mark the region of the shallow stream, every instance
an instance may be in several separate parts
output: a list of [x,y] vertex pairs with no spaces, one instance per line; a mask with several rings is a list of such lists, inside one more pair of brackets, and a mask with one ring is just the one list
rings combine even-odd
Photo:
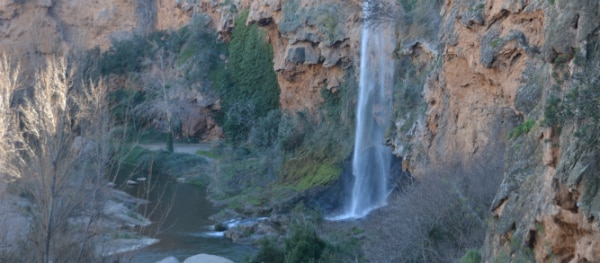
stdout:
[[164,180],[153,181],[155,183],[147,183],[150,181],[141,181],[139,185],[126,186],[124,190],[134,196],[151,201],[148,205],[140,206],[139,211],[154,222],[153,225],[143,230],[141,234],[152,235],[156,233],[155,238],[161,239],[159,243],[153,245],[137,251],[127,262],[140,263],[156,262],[169,256],[175,256],[181,261],[190,256],[202,253],[211,254],[225,257],[237,262],[243,262],[245,258],[256,251],[253,247],[234,244],[209,228],[215,223],[208,218],[219,211],[207,198],[206,188]]

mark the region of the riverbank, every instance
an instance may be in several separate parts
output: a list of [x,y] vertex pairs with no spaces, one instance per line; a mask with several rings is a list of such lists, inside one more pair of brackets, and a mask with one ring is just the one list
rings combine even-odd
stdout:
[[[99,209],[88,207],[83,208],[79,215],[68,219],[69,227],[83,230],[74,237],[56,236],[54,242],[60,245],[60,238],[72,238],[83,241],[88,244],[90,251],[94,257],[109,259],[118,254],[136,250],[157,243],[159,240],[142,235],[139,231],[140,228],[149,226],[152,222],[136,211],[138,206],[147,202],[136,198],[122,191],[106,186],[102,191],[101,197],[96,200]],[[0,193],[0,229],[4,230],[0,237],[0,259],[9,259],[20,253],[21,243],[29,237],[33,228],[34,220],[30,212],[34,205],[28,197],[15,194],[10,190]]]

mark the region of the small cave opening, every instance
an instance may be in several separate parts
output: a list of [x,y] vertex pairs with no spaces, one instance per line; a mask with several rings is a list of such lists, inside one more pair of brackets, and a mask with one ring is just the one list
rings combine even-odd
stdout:
[[579,14],[575,14],[575,15],[572,22],[571,23],[571,27],[574,29],[578,29],[578,25],[580,17],[580,15]]

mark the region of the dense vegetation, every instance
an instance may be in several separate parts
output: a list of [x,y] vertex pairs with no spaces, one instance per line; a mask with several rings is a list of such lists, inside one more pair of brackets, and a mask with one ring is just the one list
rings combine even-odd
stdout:
[[[188,141],[193,139],[183,135],[182,124],[193,112],[193,104],[209,106],[215,103],[217,98],[209,80],[209,73],[218,66],[226,47],[216,39],[216,33],[208,28],[206,18],[198,16],[188,25],[183,27],[176,31],[158,31],[145,36],[137,35],[131,38],[114,42],[110,49],[102,53],[97,50],[90,51],[88,56],[98,59],[98,65],[94,71],[95,75],[105,76],[115,76],[124,81],[117,81],[110,84],[115,86],[109,96],[113,108],[112,112],[118,123],[127,123],[136,132],[150,132],[150,139],[161,138],[168,141],[171,149],[173,137]],[[203,94],[203,101],[193,101],[195,94]],[[156,120],[161,121],[164,128],[158,130]]]
[[322,263],[337,262],[341,263],[348,262],[355,262],[362,258],[358,245],[357,239],[353,237],[345,237],[341,240],[337,239],[329,240],[324,238],[323,234],[319,234],[314,222],[307,220],[301,220],[293,224],[290,235],[284,239],[283,246],[280,246],[272,240],[263,240],[261,249],[250,261],[250,263],[284,263],[307,262]]
[[228,45],[228,62],[220,64],[218,68],[212,71],[213,88],[219,96],[222,109],[218,114],[220,123],[229,141],[236,144],[245,142],[251,129],[260,119],[278,113],[269,113],[273,111],[277,111],[279,107],[279,89],[277,79],[273,67],[273,52],[271,46],[266,42],[265,33],[255,25],[245,26],[249,11],[243,11],[236,19],[235,25],[231,37],[231,41]]
[[[597,88],[600,84],[600,79],[597,74],[600,64],[597,60],[600,55],[600,44],[593,42],[593,44],[588,45],[584,51],[576,49],[573,54],[566,54],[558,55],[554,62],[554,67],[552,75],[555,85],[547,101],[547,105],[544,114],[544,119],[543,124],[552,127],[557,127],[575,124],[577,127],[575,135],[591,147],[597,147],[600,143],[596,134],[599,129],[600,117],[600,95],[597,91]],[[568,66],[569,59],[574,59],[575,64],[579,69],[570,75]],[[561,86],[566,86],[566,89],[561,89]]]

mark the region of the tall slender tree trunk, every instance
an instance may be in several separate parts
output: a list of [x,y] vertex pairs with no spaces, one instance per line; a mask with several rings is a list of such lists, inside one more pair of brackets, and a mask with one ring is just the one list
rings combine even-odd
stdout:
[[53,168],[52,176],[52,180],[50,190],[50,195],[48,216],[46,224],[45,250],[44,253],[44,262],[49,263],[50,261],[51,241],[53,233],[54,215],[54,208],[55,198],[57,173],[57,168],[56,161],[53,161],[52,170]]
[[167,136],[167,150],[170,152],[174,152],[173,134],[173,132],[169,124],[169,130]]

